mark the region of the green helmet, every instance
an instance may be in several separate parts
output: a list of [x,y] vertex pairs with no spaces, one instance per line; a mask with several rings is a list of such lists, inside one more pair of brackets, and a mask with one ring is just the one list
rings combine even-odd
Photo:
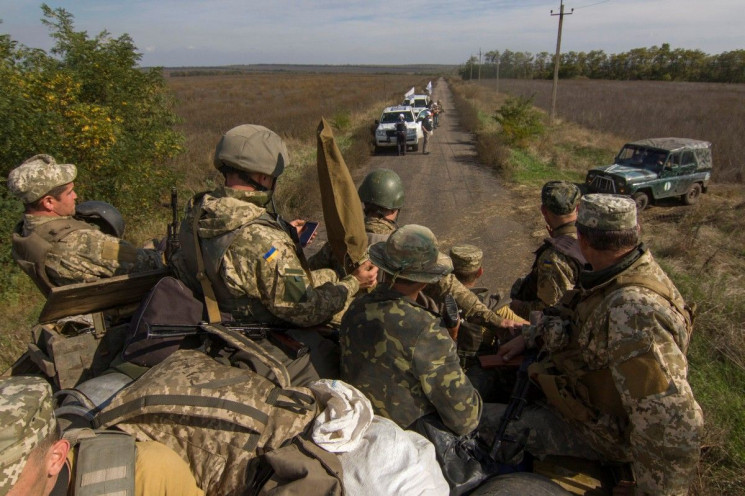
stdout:
[[214,165],[219,171],[224,165],[235,169],[248,172],[255,172],[268,175],[276,178],[283,173],[285,165],[289,165],[289,157],[287,149],[283,141],[277,134],[265,127],[258,125],[245,124],[235,127],[224,134],[217,146],[214,157]]
[[361,201],[366,204],[371,204],[392,210],[397,210],[403,207],[404,203],[404,190],[402,182],[397,173],[389,169],[381,168],[368,173],[359,187],[358,192]]

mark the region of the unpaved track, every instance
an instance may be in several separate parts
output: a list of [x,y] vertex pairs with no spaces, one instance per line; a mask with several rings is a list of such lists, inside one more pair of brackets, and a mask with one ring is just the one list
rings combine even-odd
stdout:
[[[355,178],[358,184],[367,172],[377,168],[388,168],[397,172],[402,179],[405,189],[405,204],[399,219],[399,225],[414,223],[427,226],[435,233],[442,249],[448,250],[453,244],[466,242],[481,247],[485,253],[483,285],[493,290],[508,291],[513,281],[528,272],[532,260],[532,253],[539,240],[530,235],[536,226],[534,222],[524,222],[525,215],[517,215],[518,197],[502,186],[502,182],[493,171],[477,163],[472,134],[462,131],[453,102],[452,94],[444,79],[439,79],[434,89],[434,97],[442,102],[445,111],[430,142],[430,154],[424,155],[421,150],[408,153],[404,156],[397,156],[395,149],[373,156],[367,168]],[[539,208],[535,205],[536,217]]]

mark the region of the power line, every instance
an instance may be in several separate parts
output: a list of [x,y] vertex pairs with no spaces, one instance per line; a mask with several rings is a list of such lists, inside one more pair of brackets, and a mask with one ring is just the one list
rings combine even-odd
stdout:
[[582,6],[576,7],[573,10],[585,8],[601,4],[608,2],[612,0],[603,0],[598,2]]

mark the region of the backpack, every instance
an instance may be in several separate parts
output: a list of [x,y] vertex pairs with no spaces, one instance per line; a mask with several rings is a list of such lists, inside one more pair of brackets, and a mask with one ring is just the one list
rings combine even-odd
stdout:
[[215,348],[231,347],[246,355],[264,362],[275,373],[276,384],[238,363],[232,366],[202,350],[178,349],[117,395],[94,419],[93,424],[97,429],[115,426],[141,440],[155,440],[173,449],[189,464],[198,484],[208,495],[243,495],[252,483],[252,461],[264,453],[277,449],[307,429],[318,411],[312,391],[302,387],[289,387],[289,376],[283,365],[245,336],[219,325],[202,325],[203,331],[222,343]]

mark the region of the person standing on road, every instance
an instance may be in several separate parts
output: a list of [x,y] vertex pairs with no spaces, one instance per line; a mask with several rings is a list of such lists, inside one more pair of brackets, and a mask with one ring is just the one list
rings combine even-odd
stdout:
[[401,156],[406,154],[406,140],[407,128],[404,114],[400,114],[397,121],[395,125],[397,144],[398,155]]
[[565,292],[574,288],[579,278],[580,273],[586,262],[581,252],[577,238],[575,222],[581,194],[576,184],[565,181],[550,181],[543,186],[541,194],[541,205],[540,210],[546,223],[546,227],[550,236],[535,253],[535,260],[528,275],[515,281],[512,288],[510,308],[520,316],[527,319],[531,311],[542,310],[556,304]]
[[433,133],[433,122],[430,115],[430,111],[424,114],[424,118],[421,124],[423,133],[423,154],[430,154],[427,150],[429,141]]
[[[686,494],[699,460],[704,417],[687,380],[688,366],[686,356],[693,325],[693,313],[675,286],[639,239],[636,204],[632,199],[618,195],[590,194],[582,198],[578,209],[577,228],[580,247],[592,270],[581,272],[577,288],[565,294],[559,305],[545,311],[541,322],[523,328],[521,335],[503,345],[498,353],[506,359],[516,356],[529,347],[546,352],[545,358],[531,365],[528,371],[532,381],[540,386],[549,407],[526,411],[508,430],[507,435],[526,426],[532,429],[525,448],[534,455],[551,454],[588,457],[586,448],[579,454],[580,445],[590,449],[590,458],[610,462],[630,464],[637,487],[614,488],[614,494]],[[499,414],[496,404],[487,418],[498,422]]]

